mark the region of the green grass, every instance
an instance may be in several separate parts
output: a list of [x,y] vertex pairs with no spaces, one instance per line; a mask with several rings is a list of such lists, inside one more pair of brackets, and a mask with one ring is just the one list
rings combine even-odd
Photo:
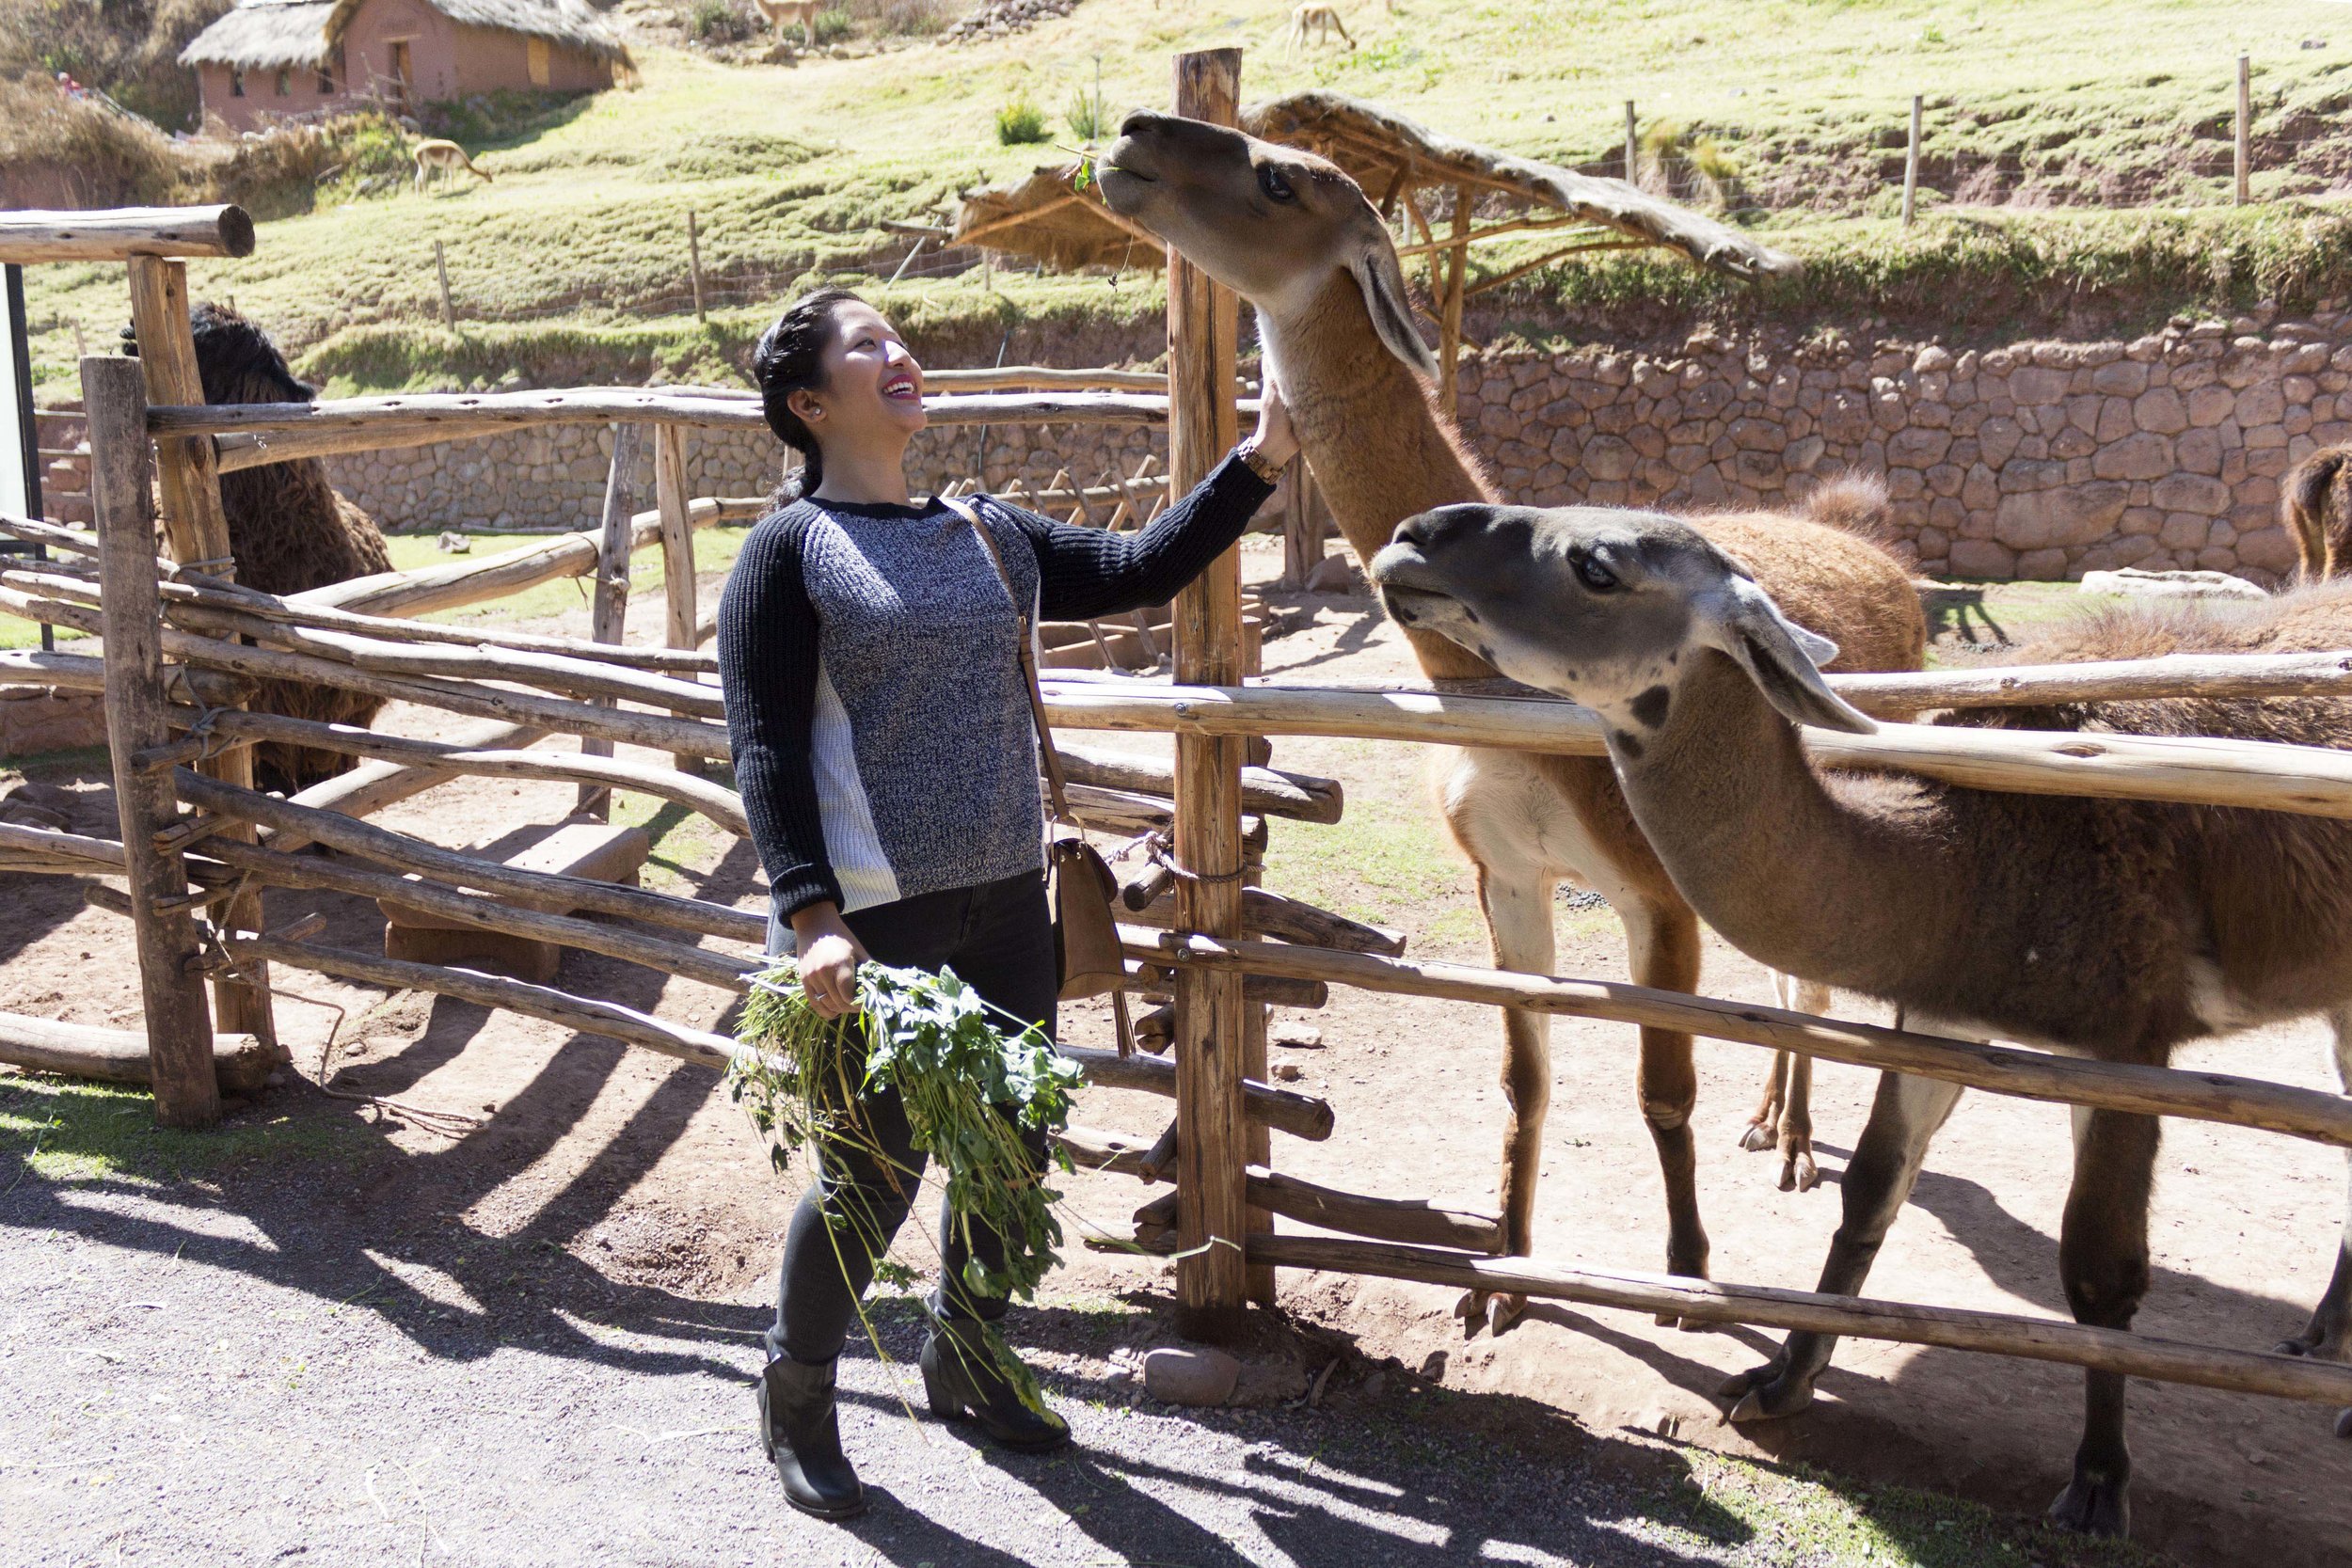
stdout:
[[0,1164],[11,1183],[28,1175],[45,1181],[159,1180],[202,1176],[251,1159],[356,1158],[371,1140],[364,1130],[349,1122],[264,1113],[250,1118],[236,1118],[213,1131],[188,1132],[159,1128],[153,1122],[151,1098],[146,1089],[40,1075],[0,1077],[0,1155],[15,1156]]
[[[1091,0],[1077,13],[997,42],[765,68],[648,49],[642,89],[608,92],[469,141],[498,182],[370,198],[265,224],[253,258],[192,263],[199,295],[232,295],[337,389],[614,377],[739,375],[748,336],[777,303],[819,276],[871,277],[905,252],[880,219],[939,217],[964,187],[1024,174],[1055,151],[996,144],[994,111],[1019,94],[1045,105],[1091,88],[1098,55],[1107,116],[1167,102],[1169,55],[1184,48],[1244,44],[1248,98],[1321,86],[1375,98],[1452,134],[1560,163],[1606,165],[1621,143],[1625,99],[1649,122],[1672,121],[1742,215],[1816,262],[1802,280],[1754,294],[1649,258],[1622,258],[1542,274],[1521,300],[1586,307],[1602,325],[1659,297],[1679,309],[1802,307],[2030,319],[2086,291],[2228,300],[2349,289],[2341,220],[2331,205],[2229,215],[2226,123],[2235,54],[2254,58],[2259,196],[2315,191],[2352,150],[2352,16],[2287,0],[2223,6],[2177,0],[1758,0],[1733,12],[1703,0],[1489,0],[1430,16],[1359,8],[1358,52],[1285,59],[1274,47],[1289,0],[1156,8],[1148,0]],[[1157,309],[1151,288],[1002,274],[993,295],[965,281],[902,284],[888,300],[895,315],[926,318],[946,362],[985,361],[1005,321],[1042,313],[1136,321]],[[1904,235],[1880,223],[1900,181],[1900,128],[1912,92],[1928,95],[1927,202],[2018,195],[2029,204],[2118,201],[2204,210],[2195,219],[2099,221],[2007,209],[1997,222],[1931,223]],[[54,265],[29,274],[39,373],[45,385],[70,377],[73,324],[103,342],[125,312],[119,267]],[[685,221],[698,214],[705,271],[721,308],[702,328],[686,309]],[[454,340],[438,328],[431,245],[445,244],[462,325]]]

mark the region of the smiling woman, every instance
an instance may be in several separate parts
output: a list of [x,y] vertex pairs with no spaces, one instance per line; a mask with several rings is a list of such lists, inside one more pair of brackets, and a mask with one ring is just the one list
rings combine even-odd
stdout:
[[[768,425],[804,459],[796,480],[745,542],[720,610],[719,655],[738,782],[771,890],[771,953],[793,952],[809,1003],[826,1017],[852,1007],[861,962],[954,973],[993,1007],[1054,1036],[1059,973],[1044,886],[1039,758],[1020,642],[1039,618],[1094,618],[1168,600],[1236,540],[1297,448],[1279,388],[1268,378],[1257,434],[1150,527],[1129,535],[1058,524],[985,496],[956,503],[910,497],[903,455],[925,420],[922,369],[891,323],[855,294],[826,289],[796,302],[762,337],[753,361]],[[906,1217],[925,1164],[897,1090],[873,1086],[844,1111],[866,1124],[857,1150],[831,1146],[791,1224],[760,1393],[764,1440],[793,1506],[828,1518],[859,1512],[864,1493],[838,1442],[833,1370],[877,1257]],[[974,1418],[994,1441],[1022,1449],[1067,1441],[1060,1418],[1024,1402],[991,1327],[1007,1307],[978,1282],[1002,1275],[1003,1241],[977,1217],[948,1212],[940,1225],[944,1266],[922,1364],[934,1415]],[[1043,1160],[1042,1134],[1023,1133],[1031,1161]]]

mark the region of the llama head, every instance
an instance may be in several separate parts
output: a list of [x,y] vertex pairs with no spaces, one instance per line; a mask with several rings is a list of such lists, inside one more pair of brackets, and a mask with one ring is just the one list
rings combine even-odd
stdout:
[[1359,185],[1333,163],[1314,154],[1182,117],[1138,111],[1128,116],[1100,168],[1103,194],[1113,210],[1143,225],[1275,323],[1311,305],[1341,272],[1353,278],[1382,344],[1415,372],[1434,379],[1437,359],[1417,333],[1394,246],[1386,226]]
[[1601,713],[1620,735],[1661,729],[1681,684],[1709,650],[1732,658],[1776,710],[1794,723],[1867,734],[1875,724],[1831,691],[1817,669],[1836,655],[1836,646],[1791,623],[1742,568],[1688,525],[1663,515],[1590,507],[1542,509],[1477,503],[1442,507],[1407,519],[1370,566],[1388,612],[1402,625],[1439,634],[1475,652],[1514,679],[1581,702]]
[[315,389],[295,378],[283,356],[261,326],[231,309],[206,300],[192,308],[191,322],[197,361],[207,404],[272,403],[310,403],[316,398]]

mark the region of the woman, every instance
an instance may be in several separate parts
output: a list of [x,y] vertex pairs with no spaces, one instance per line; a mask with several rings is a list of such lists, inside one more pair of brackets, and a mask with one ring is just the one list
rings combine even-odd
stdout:
[[[889,323],[856,295],[830,289],[801,299],[761,338],[753,363],[769,425],[805,460],[796,497],[749,535],[722,603],[718,642],[737,776],[772,894],[770,952],[794,951],[811,1005],[827,1017],[851,1009],[859,962],[954,971],[997,1008],[1054,1031],[1057,969],[1045,892],[1036,748],[1016,647],[1016,610],[967,515],[933,498],[911,500],[902,460],[925,417],[921,369]],[[839,1444],[834,1396],[835,1364],[877,1257],[906,1216],[922,1165],[895,1091],[869,1094],[860,1109],[890,1162],[829,1153],[791,1221],[759,1395],[765,1441],[795,1508],[841,1518],[864,1507],[862,1488]],[[982,496],[972,503],[1025,607],[1041,618],[1093,618],[1168,600],[1236,540],[1298,447],[1270,379],[1256,434],[1152,526],[1130,535],[1060,525]],[[964,1286],[966,1259],[1001,1262],[1002,1238],[942,1220],[943,1271],[921,1362],[933,1414],[974,1418],[994,1441],[1027,1449],[1067,1442],[1066,1423],[1024,1404],[988,1350],[986,1327],[1007,1305]]]

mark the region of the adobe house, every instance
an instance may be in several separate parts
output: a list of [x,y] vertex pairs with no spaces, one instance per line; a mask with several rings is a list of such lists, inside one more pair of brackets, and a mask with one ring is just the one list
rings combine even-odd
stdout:
[[179,58],[198,72],[203,115],[237,132],[260,129],[272,120],[375,103],[404,113],[419,104],[505,89],[586,91],[626,80],[634,70],[626,48],[584,0],[240,0],[236,7],[198,35]]

